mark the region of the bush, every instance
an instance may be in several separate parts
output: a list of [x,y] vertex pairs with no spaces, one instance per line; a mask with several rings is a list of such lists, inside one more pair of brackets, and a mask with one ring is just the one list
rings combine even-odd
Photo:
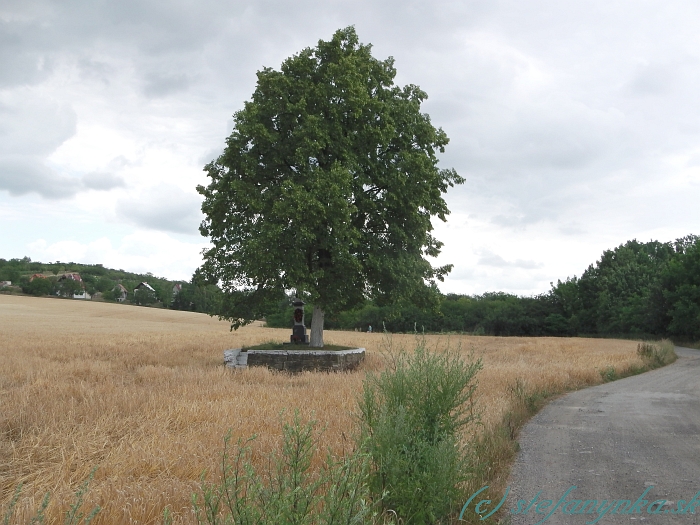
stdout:
[[143,306],[147,306],[156,303],[157,301],[156,293],[147,288],[143,287],[138,289],[134,291],[132,301],[133,304]]
[[38,296],[47,295],[54,295],[56,287],[53,280],[46,278],[35,278],[31,281],[26,281],[21,284],[22,291],[27,294]]
[[224,440],[221,480],[217,483],[202,482],[202,503],[193,495],[193,504],[198,523],[275,525],[295,524],[344,525],[371,523],[374,517],[369,502],[369,491],[367,483],[368,463],[367,457],[359,452],[350,454],[338,460],[328,454],[320,472],[312,472],[311,465],[317,446],[316,422],[301,423],[296,411],[292,423],[283,425],[282,450],[273,456],[265,473],[259,475],[252,466],[249,443],[255,440],[254,436],[246,441],[238,439],[232,458],[229,453],[230,433]]
[[418,346],[413,354],[402,352],[392,357],[388,369],[379,376],[368,374],[359,404],[363,448],[371,458],[370,487],[374,495],[383,494],[382,504],[385,510],[395,512],[399,519],[412,524],[440,523],[446,521],[451,513],[459,509],[464,498],[460,486],[469,476],[472,462],[467,448],[463,444],[463,430],[478,419],[474,411],[475,374],[482,368],[481,360],[465,364],[457,354],[448,352],[440,354],[428,352],[423,343]]

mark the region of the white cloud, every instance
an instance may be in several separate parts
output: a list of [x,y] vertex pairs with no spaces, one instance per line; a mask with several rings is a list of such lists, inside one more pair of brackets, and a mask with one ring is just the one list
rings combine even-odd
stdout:
[[118,217],[137,226],[149,229],[190,234],[198,234],[198,228],[202,218],[200,211],[201,201],[197,195],[191,192],[186,192],[173,185],[167,184],[147,188],[136,196],[122,198],[117,202],[116,211]]
[[58,173],[47,165],[47,157],[58,147],[75,133],[77,116],[69,106],[44,99],[32,90],[27,88],[10,93],[0,93],[0,190],[7,190],[13,195],[36,193],[48,198],[62,198],[73,195],[77,192],[80,186],[79,181]]
[[108,190],[119,187],[126,187],[125,180],[121,177],[111,173],[99,172],[92,172],[85,175],[82,179],[83,185],[87,188],[97,190]]
[[537,269],[544,267],[543,263],[530,260],[519,259],[512,261],[507,261],[499,255],[487,250],[482,251],[478,260],[478,264],[481,265],[503,268]]

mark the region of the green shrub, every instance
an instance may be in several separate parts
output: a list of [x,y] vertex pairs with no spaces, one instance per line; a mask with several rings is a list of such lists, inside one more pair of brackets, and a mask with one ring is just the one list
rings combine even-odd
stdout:
[[616,370],[613,366],[608,366],[600,371],[601,377],[605,382],[609,382],[617,380],[619,377]]
[[274,454],[265,472],[258,474],[252,466],[250,444],[255,438],[237,441],[233,455],[229,454],[230,434],[224,439],[221,480],[217,483],[208,483],[202,480],[202,504],[194,494],[193,504],[198,523],[218,524],[255,525],[353,525],[373,522],[374,516],[370,502],[367,480],[369,464],[367,457],[358,451],[336,460],[329,453],[320,472],[312,472],[311,465],[317,446],[316,421],[302,423],[296,411],[292,423],[283,425],[282,451]]
[[31,281],[24,281],[21,285],[22,290],[25,294],[29,294],[37,296],[48,295],[54,295],[56,288],[55,282],[51,279],[45,278],[35,278]]
[[392,511],[405,523],[417,524],[440,523],[461,506],[463,495],[459,485],[468,478],[472,462],[468,449],[463,444],[463,430],[478,419],[474,411],[475,374],[482,368],[481,360],[465,363],[454,353],[430,353],[421,343],[412,354],[402,352],[393,356],[387,369],[378,376],[371,374],[367,376],[359,403],[362,446],[371,458],[370,487],[374,495],[383,495],[382,506],[386,512]]

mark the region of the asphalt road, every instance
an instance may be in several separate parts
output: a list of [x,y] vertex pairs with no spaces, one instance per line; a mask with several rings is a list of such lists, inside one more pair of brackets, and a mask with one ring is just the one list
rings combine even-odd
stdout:
[[[502,509],[512,525],[533,525],[537,523],[577,525],[582,524],[700,524],[700,351],[676,347],[679,359],[673,364],[657,370],[568,394],[553,401],[529,422],[519,436],[520,449],[509,482],[509,492]],[[665,504],[651,504],[658,500],[666,500]],[[478,496],[472,502],[472,506],[483,497]],[[585,500],[597,500],[587,504]]]

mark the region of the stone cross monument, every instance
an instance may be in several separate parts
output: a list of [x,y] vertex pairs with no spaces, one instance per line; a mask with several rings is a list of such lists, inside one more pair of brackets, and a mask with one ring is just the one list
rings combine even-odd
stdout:
[[309,344],[309,337],[306,333],[306,330],[304,322],[304,302],[297,298],[292,303],[294,308],[293,317],[294,322],[292,334],[290,338],[290,343],[305,344]]

